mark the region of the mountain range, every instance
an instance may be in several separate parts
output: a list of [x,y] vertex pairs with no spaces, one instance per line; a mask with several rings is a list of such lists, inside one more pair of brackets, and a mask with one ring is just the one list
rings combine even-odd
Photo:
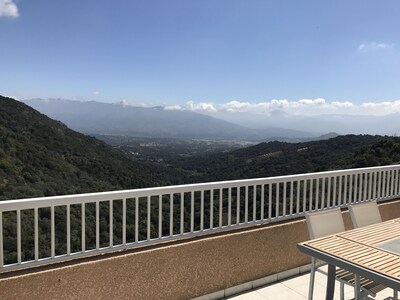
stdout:
[[84,102],[59,99],[30,99],[23,102],[51,118],[61,121],[74,130],[87,134],[113,135],[161,138],[181,138],[246,140],[259,142],[267,140],[271,140],[302,139],[318,139],[322,133],[311,133],[294,129],[279,128],[275,126],[261,129],[253,129],[206,115],[190,111],[167,110],[162,107],[137,107],[126,105],[88,101]]
[[258,114],[242,112],[219,112],[217,117],[230,122],[234,122],[240,125],[260,130],[275,127],[283,127],[289,130],[298,130],[303,132],[307,132],[318,135],[322,132],[335,132],[342,135],[349,134],[362,134],[385,135],[398,135],[400,132],[400,113],[395,113],[384,115],[368,115],[346,114],[331,114],[309,115],[291,114],[279,109],[271,111],[267,114]]

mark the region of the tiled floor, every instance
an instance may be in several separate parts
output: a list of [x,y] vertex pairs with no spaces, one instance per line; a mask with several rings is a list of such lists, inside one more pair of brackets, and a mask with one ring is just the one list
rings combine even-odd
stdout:
[[[298,299],[300,300],[307,299],[309,280],[310,275],[307,273],[302,275],[256,289],[237,295],[226,298],[232,300],[277,300]],[[325,299],[326,276],[318,272],[317,271],[314,292],[314,299]],[[393,291],[390,289],[386,289],[378,293],[375,298],[369,298],[371,299],[386,300],[393,299]],[[354,290],[349,285],[345,285],[345,299],[350,299],[354,298]],[[339,289],[339,285],[338,281],[335,285],[335,299],[340,299]]]

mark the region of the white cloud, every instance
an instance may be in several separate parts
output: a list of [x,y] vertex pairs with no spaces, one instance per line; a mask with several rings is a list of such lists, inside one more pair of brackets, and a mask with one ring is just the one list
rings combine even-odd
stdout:
[[379,114],[400,113],[400,100],[395,100],[397,101],[374,102],[368,102],[361,104],[361,107],[369,111],[375,112]]
[[180,111],[185,109],[181,106],[179,105],[171,105],[169,106],[165,106],[164,109],[167,110],[176,110]]
[[318,99],[302,99],[298,101],[298,104],[303,105],[322,105],[326,103],[325,99],[321,98],[316,98]]
[[331,105],[334,107],[341,108],[350,108],[354,107],[354,104],[350,102],[346,101],[345,102],[333,101],[332,103],[331,101]]
[[[96,96],[100,94],[100,92],[98,91],[93,91],[92,94]],[[1,1],[2,0],[0,0],[0,1]]]
[[8,17],[17,18],[19,15],[18,7],[17,6],[13,1],[14,0],[0,0],[0,17]]
[[211,103],[202,102],[200,103],[195,103],[192,101],[190,101],[186,103],[186,108],[189,110],[193,111],[216,112],[217,110],[213,104]]
[[361,51],[372,50],[387,49],[391,49],[395,47],[393,46],[395,45],[382,42],[379,43],[375,42],[371,42],[367,43],[363,43],[359,45],[358,50]]

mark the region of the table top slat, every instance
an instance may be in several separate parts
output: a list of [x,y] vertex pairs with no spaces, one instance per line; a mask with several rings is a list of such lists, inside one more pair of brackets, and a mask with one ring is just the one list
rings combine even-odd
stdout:
[[[380,272],[399,281],[400,281],[400,255],[375,247],[376,244],[396,237],[400,238],[400,222],[396,221],[391,222],[376,224],[369,230],[365,228],[356,231],[362,235],[360,236],[357,235],[355,230],[348,233],[346,232],[303,243],[320,251],[322,251],[359,265],[376,272]],[[383,236],[378,236],[378,234]]]

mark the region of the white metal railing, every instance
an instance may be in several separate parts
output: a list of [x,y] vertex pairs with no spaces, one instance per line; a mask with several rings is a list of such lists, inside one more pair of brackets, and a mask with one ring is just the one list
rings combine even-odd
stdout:
[[306,212],[334,207],[342,207],[352,203],[373,200],[383,200],[396,198],[400,195],[399,175],[400,165],[386,166],[254,179],[229,181],[96,193],[5,201],[0,201],[0,272],[71,259],[165,241],[238,228],[245,226],[278,221],[301,216]]

